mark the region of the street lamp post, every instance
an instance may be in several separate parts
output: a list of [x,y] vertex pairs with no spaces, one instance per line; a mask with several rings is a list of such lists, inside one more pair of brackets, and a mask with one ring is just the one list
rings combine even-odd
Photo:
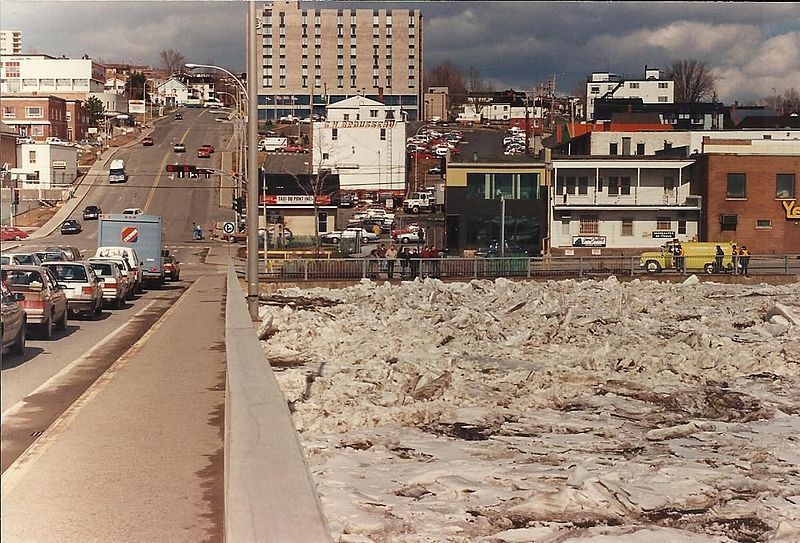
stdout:
[[219,66],[188,63],[184,65],[189,69],[196,68],[204,68],[215,69],[225,72],[236,82],[242,91],[248,105],[247,112],[248,138],[247,155],[247,178],[248,182],[246,219],[247,223],[247,261],[246,274],[248,286],[247,293],[248,308],[252,320],[258,320],[258,214],[259,186],[257,156],[257,141],[258,133],[257,126],[258,114],[257,95],[258,91],[257,82],[259,69],[256,51],[257,45],[257,24],[256,3],[251,0],[249,4],[247,26],[247,40],[248,48],[247,53],[248,65],[247,89],[235,75],[228,70]]

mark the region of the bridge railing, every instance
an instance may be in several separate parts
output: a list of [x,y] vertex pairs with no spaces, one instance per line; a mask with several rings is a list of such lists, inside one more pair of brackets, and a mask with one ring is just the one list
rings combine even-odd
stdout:
[[[435,277],[468,279],[480,278],[553,276],[583,276],[606,275],[630,276],[650,273],[640,265],[640,256],[562,256],[556,257],[442,258],[412,259],[406,265],[399,259],[394,262],[393,278]],[[388,264],[385,259],[363,258],[298,258],[292,259],[269,260],[266,265],[266,273],[270,278],[310,280],[339,279],[388,278]],[[800,274],[800,255],[755,255],[750,257],[748,273],[752,275],[777,274]],[[672,262],[656,273],[688,275],[694,273],[707,273],[715,271],[687,261],[687,270],[677,270]],[[734,266],[730,265],[716,273],[732,275]]]

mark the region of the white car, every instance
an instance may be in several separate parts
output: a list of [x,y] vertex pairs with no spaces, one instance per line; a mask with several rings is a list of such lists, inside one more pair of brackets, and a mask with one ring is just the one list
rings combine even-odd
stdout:
[[132,292],[137,293],[142,292],[143,288],[142,285],[143,281],[142,270],[143,262],[139,259],[138,254],[133,248],[125,246],[103,246],[97,248],[94,258],[124,258],[128,262],[132,276]]
[[35,141],[32,137],[28,136],[21,136],[23,137],[18,137],[16,141],[17,144],[33,144],[36,142]]
[[123,216],[124,215],[138,215],[143,214],[143,210],[140,208],[127,208],[122,211]]
[[67,298],[68,309],[75,314],[82,313],[92,319],[98,317],[102,311],[103,295],[101,283],[90,263],[86,262],[68,262],[45,262],[41,265],[51,270],[57,279],[59,285],[63,285]]
[[93,266],[97,263],[105,263],[107,262],[116,264],[119,268],[121,273],[122,290],[123,290],[125,299],[130,300],[134,298],[134,279],[135,281],[134,271],[127,259],[120,256],[118,257],[94,257],[87,259]]
[[118,309],[122,308],[127,295],[126,286],[126,280],[118,264],[112,261],[103,261],[95,259],[90,261],[91,265],[101,282],[102,288],[102,299],[112,307]]
[[71,146],[73,145],[69,142],[60,138],[51,136],[46,138],[44,143],[47,144],[54,145],[58,145]]

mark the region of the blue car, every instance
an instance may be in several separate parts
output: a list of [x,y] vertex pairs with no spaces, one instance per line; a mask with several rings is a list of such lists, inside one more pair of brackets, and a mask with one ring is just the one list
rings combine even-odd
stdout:
[[81,224],[76,220],[72,219],[68,219],[62,223],[61,228],[61,234],[79,234],[82,230]]

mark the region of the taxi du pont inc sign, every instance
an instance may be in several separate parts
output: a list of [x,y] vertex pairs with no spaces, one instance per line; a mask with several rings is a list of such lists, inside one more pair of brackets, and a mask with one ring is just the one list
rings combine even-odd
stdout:
[[[315,201],[315,197],[312,195],[267,195],[261,197],[261,203],[265,203],[267,205],[292,205],[296,206],[307,205],[314,205]],[[331,199],[330,195],[318,195],[316,198],[317,205],[331,205]]]

